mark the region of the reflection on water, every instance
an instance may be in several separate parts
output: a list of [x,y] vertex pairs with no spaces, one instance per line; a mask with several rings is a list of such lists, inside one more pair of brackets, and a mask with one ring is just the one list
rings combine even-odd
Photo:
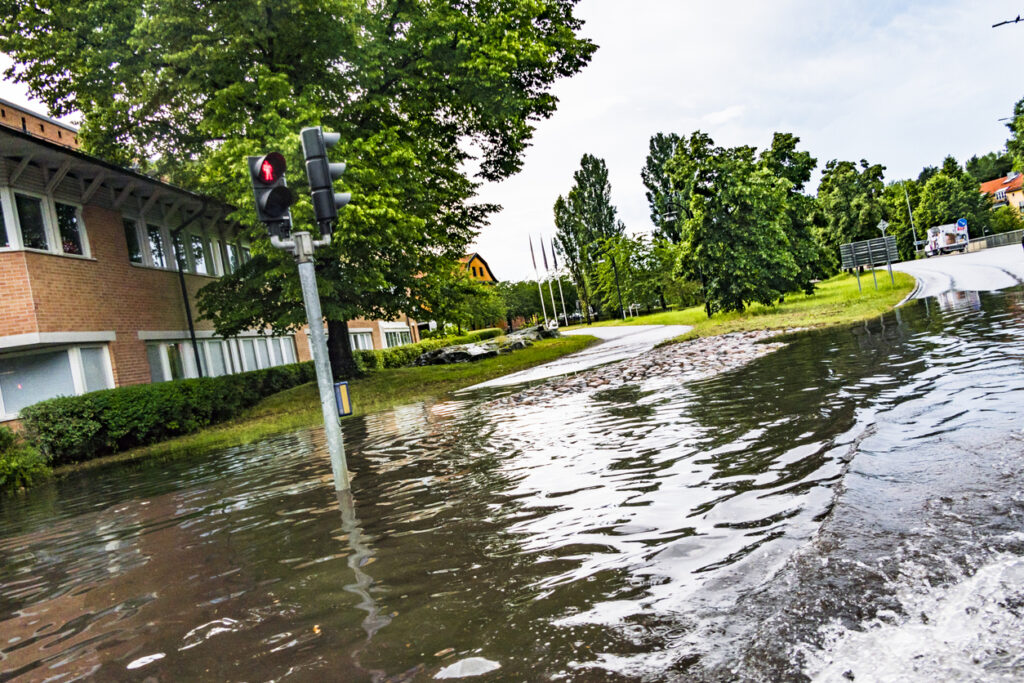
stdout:
[[487,680],[773,679],[867,672],[872,650],[900,638],[928,654],[931,673],[964,669],[966,678],[1024,673],[1022,661],[967,644],[950,658],[928,643],[919,613],[941,622],[943,596],[975,591],[966,601],[991,614],[975,621],[1015,637],[1013,603],[1017,556],[1024,554],[1020,408],[1024,403],[1024,308],[1020,291],[977,297],[978,306],[942,306],[927,300],[850,329],[795,336],[788,347],[727,375],[689,385],[635,384],[525,407],[484,408],[487,391],[432,405],[418,404],[345,422],[354,495],[335,496],[321,431],[305,430],[206,458],[68,480],[3,502],[0,542],[0,680],[153,677],[157,680],[413,680],[478,672]]

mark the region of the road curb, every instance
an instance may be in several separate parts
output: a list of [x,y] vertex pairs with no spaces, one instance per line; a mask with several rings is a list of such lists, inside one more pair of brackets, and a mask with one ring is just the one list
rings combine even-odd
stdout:
[[904,299],[897,303],[894,307],[899,307],[903,305],[910,300],[914,298],[920,292],[922,287],[921,282],[917,277],[912,275],[915,280],[915,285],[913,289],[908,294]]

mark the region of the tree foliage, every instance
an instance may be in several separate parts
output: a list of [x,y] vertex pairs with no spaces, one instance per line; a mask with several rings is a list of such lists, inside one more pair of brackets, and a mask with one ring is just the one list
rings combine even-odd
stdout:
[[938,173],[931,177],[921,190],[921,200],[915,216],[922,230],[939,225],[954,223],[962,218],[967,219],[970,233],[977,236],[987,232],[991,219],[991,199],[980,192],[979,182],[964,170],[953,157],[947,157]]
[[682,212],[686,209],[682,205],[684,201],[675,191],[669,178],[665,171],[665,165],[675,154],[676,150],[681,138],[674,133],[666,134],[660,132],[651,137],[649,144],[649,151],[640,175],[646,188],[646,196],[650,209],[651,222],[656,226],[656,235],[673,243],[679,243],[679,226]]
[[977,182],[982,183],[1005,176],[1013,169],[1013,159],[1006,151],[997,153],[990,152],[980,157],[976,155],[972,156],[965,164],[965,169]]
[[566,197],[558,196],[554,206],[554,220],[556,228],[555,246],[567,267],[582,301],[585,314],[589,318],[589,308],[598,302],[592,295],[593,283],[596,276],[596,262],[604,241],[622,234],[624,226],[616,217],[616,210],[611,201],[611,189],[605,160],[584,153],[579,168],[573,175],[574,184]]
[[1013,162],[1013,169],[1019,171],[1024,171],[1024,98],[1022,98],[1014,104],[1013,116],[1007,126],[1010,131],[1010,136],[1006,143],[1007,151]]
[[913,180],[905,180],[887,184],[883,190],[882,201],[884,209],[884,220],[889,223],[887,234],[895,237],[900,258],[904,260],[914,260],[916,251],[915,241],[925,239],[927,233],[917,222],[916,217],[912,225],[910,214],[911,209],[916,213],[920,200],[921,185]]
[[606,239],[602,245],[602,257],[596,268],[596,291],[601,300],[602,309],[618,310],[620,292],[623,306],[627,308],[633,304],[639,304],[649,310],[666,304],[665,293],[673,284],[676,258],[676,249],[672,243],[660,237],[645,235],[628,236],[621,235]]
[[[244,156],[280,148],[293,169],[301,168],[297,135],[302,126],[322,124],[343,134],[336,156],[349,162],[344,181],[354,200],[343,213],[331,247],[317,254],[317,273],[328,326],[359,316],[391,317],[414,306],[420,289],[418,274],[451,267],[496,205],[472,205],[479,181],[464,172],[476,150],[479,179],[496,181],[518,171],[535,122],[553,114],[558,100],[548,91],[555,80],[580,71],[596,47],[577,35],[582,22],[574,16],[576,0],[445,1],[426,3],[403,0],[223,0],[209,4],[183,0],[87,0],[57,11],[45,0],[0,0],[0,49],[16,59],[8,75],[22,82],[58,116],[77,109],[85,116],[80,137],[87,151],[120,163],[135,163],[240,208],[231,218],[254,226]],[[204,290],[202,308],[222,332],[267,325],[280,329],[302,324],[302,309],[291,258],[264,245],[253,246],[257,256],[247,267]],[[293,212],[301,227],[312,212],[305,197]],[[332,339],[332,361],[347,350],[334,345],[348,336],[339,329]]]
[[827,274],[835,272],[839,265],[839,248],[841,244],[869,239],[881,236],[877,228],[885,213],[882,201],[884,166],[861,160],[859,167],[854,162],[833,160],[827,163],[817,192],[817,205],[816,228],[821,246]]
[[691,136],[689,144],[680,146],[667,168],[675,187],[692,186],[688,218],[681,224],[680,266],[688,275],[702,283],[705,307],[709,316],[718,311],[742,310],[753,301],[770,305],[791,289],[800,272],[791,248],[788,200],[792,182],[773,173],[770,162],[760,163],[753,147],[715,148],[710,138],[698,131]]

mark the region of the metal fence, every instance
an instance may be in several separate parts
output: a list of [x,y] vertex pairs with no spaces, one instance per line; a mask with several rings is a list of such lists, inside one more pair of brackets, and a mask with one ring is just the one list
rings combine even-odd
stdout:
[[1020,244],[1024,238],[1024,230],[1016,230],[1012,231],[978,238],[970,240],[969,250],[973,251],[981,249]]

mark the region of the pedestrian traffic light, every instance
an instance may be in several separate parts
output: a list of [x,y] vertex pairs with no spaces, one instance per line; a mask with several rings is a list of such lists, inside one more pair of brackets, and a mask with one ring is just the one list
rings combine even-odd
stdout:
[[338,213],[338,209],[345,206],[351,199],[350,193],[335,193],[332,184],[334,180],[341,177],[345,171],[346,163],[330,163],[327,157],[327,149],[335,145],[340,139],[340,133],[324,132],[320,126],[304,128],[301,132],[301,138],[311,196],[315,215],[321,234],[326,235],[332,232]]
[[251,156],[247,157],[258,219],[266,224],[269,234],[283,238],[289,235],[291,227],[290,207],[294,202],[294,194],[287,186],[285,177],[286,162],[282,154],[274,151],[263,156]]

